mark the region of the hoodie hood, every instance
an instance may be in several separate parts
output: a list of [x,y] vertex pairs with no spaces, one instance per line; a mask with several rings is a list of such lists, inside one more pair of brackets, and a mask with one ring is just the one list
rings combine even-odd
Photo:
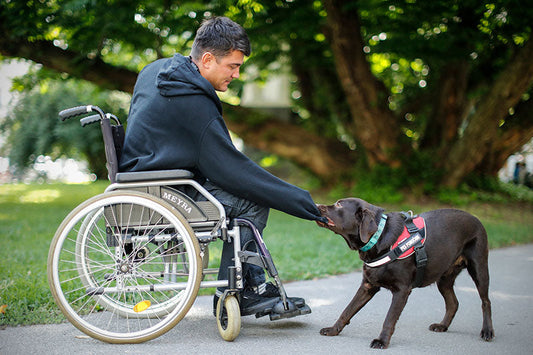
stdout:
[[205,95],[211,98],[215,103],[220,113],[222,113],[222,109],[220,101],[213,87],[200,73],[189,57],[185,57],[179,54],[175,54],[172,58],[166,59],[161,66],[156,79],[157,88],[162,96],[168,97],[194,95]]

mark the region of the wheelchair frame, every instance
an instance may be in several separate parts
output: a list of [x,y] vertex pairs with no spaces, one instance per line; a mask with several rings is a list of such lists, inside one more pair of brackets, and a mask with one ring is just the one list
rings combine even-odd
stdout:
[[[234,219],[230,230],[223,205],[195,180],[193,174],[186,170],[171,170],[132,172],[118,172],[118,164],[124,139],[124,130],[117,116],[104,112],[97,106],[87,105],[63,110],[58,114],[62,120],[97,112],[80,120],[82,127],[92,123],[100,122],[103,137],[110,184],[104,193],[82,203],[70,213],[59,227],[50,246],[48,261],[48,281],[56,303],[71,323],[83,332],[102,341],[113,343],[139,343],[158,337],[173,328],[186,314],[194,302],[200,288],[226,287],[226,291],[220,298],[216,308],[217,327],[223,339],[231,342],[238,336],[241,326],[239,303],[239,293],[243,288],[242,262],[262,266],[275,281],[282,297],[265,312],[259,313],[255,317],[270,315],[271,320],[291,317],[312,312],[304,302],[294,303],[287,296],[269,252],[259,232],[248,220]],[[208,268],[208,244],[219,239],[233,243],[235,265],[229,268],[228,280],[203,280],[205,275],[218,273],[218,269]],[[250,227],[254,233],[258,252],[241,251],[240,226]],[[190,186],[207,200],[195,201],[175,187]]]

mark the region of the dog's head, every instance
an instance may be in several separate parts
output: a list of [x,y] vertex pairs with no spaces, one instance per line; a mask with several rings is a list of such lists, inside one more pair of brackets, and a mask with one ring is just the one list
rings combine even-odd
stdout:
[[346,198],[338,201],[333,205],[317,205],[321,215],[327,218],[328,223],[316,222],[320,226],[326,228],[342,236],[347,243],[350,249],[357,250],[367,243],[371,237],[378,229],[378,221],[375,219],[380,217],[383,209],[378,207],[358,198]]

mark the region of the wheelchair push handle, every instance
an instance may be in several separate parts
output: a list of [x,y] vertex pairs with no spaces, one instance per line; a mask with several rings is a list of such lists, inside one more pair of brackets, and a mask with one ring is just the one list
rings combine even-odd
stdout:
[[121,124],[118,118],[114,115],[109,113],[105,114],[103,110],[96,106],[90,105],[83,106],[78,106],[63,110],[59,112],[59,116],[62,121],[78,116],[93,112],[97,112],[97,114],[85,117],[80,120],[81,126],[84,127],[87,125],[106,119],[114,120],[117,125]]
[[91,105],[87,105],[85,106],[78,106],[63,110],[59,112],[59,116],[63,121],[70,118],[85,114],[92,112],[97,112],[102,118],[104,117],[104,113],[99,107]]
[[[88,116],[81,119],[80,118],[80,123],[82,127],[86,127],[85,126],[93,123],[98,122],[102,119],[100,115],[99,114],[95,114],[95,115]],[[112,120],[116,123],[115,124],[119,125],[121,124],[119,119],[114,115],[106,112],[105,117],[108,119]]]
[[80,123],[82,127],[86,127],[85,126],[93,123],[98,122],[102,119],[101,118],[99,114],[95,114],[95,115],[88,116],[81,119],[80,118]]

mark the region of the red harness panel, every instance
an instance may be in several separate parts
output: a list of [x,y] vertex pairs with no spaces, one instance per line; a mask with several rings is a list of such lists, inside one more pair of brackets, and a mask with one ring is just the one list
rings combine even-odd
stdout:
[[[399,244],[410,236],[409,231],[408,231],[406,226],[404,226],[404,230],[395,243],[390,249],[392,250],[398,246]],[[414,224],[420,229],[425,228],[425,222],[423,218],[421,217],[417,217],[413,219]],[[414,253],[414,246],[413,246],[397,258],[399,259],[403,259],[407,257],[408,257]],[[426,233],[424,233],[423,238],[421,242],[423,245],[425,242],[426,237]]]

